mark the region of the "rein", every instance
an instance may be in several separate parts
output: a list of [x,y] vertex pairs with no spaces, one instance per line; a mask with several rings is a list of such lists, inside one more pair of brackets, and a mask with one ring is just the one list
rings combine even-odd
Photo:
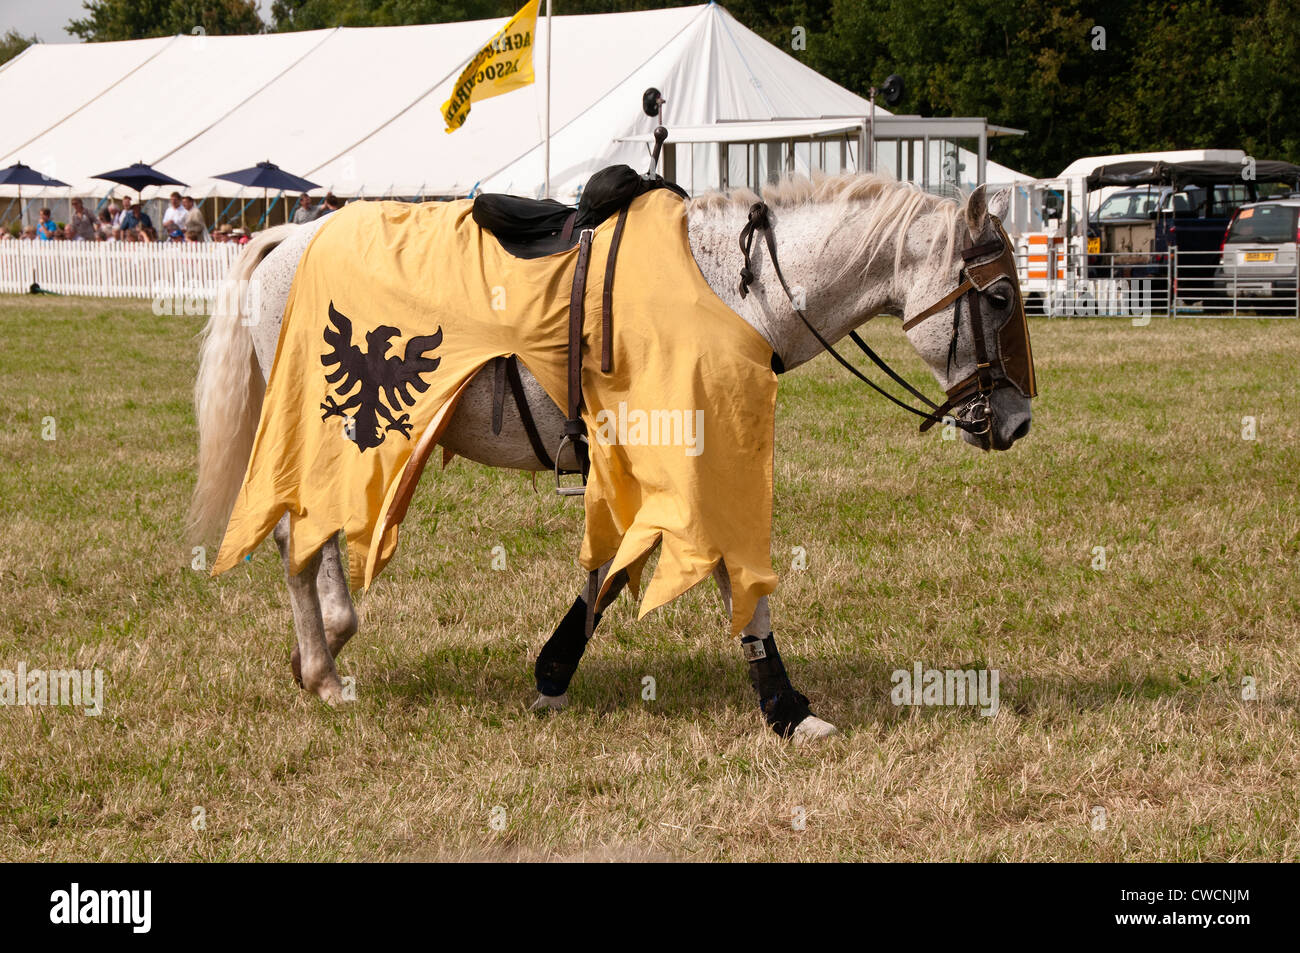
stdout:
[[[997,384],[988,355],[980,320],[978,301],[980,293],[966,267],[962,269],[963,281],[951,292],[906,322],[903,327],[906,331],[950,306],[956,305],[949,359],[950,365],[956,345],[962,297],[972,295],[968,303],[976,352],[976,372],[949,390],[944,404],[936,404],[896,372],[854,330],[849,332],[850,339],[879,368],[929,410],[917,408],[878,385],[838,352],[817,329],[798,305],[780,267],[768,206],[760,201],[752,206],[740,235],[740,248],[744,259],[739,286],[740,296],[745,298],[755,277],[751,264],[753,238],[756,231],[763,233],[774,271],[794,311],[821,346],[854,376],[897,405],[921,418],[920,432],[925,432],[936,424],[949,422],[977,436],[987,434],[992,426],[987,396]],[[968,245],[961,253],[966,263],[1004,250],[1004,243],[999,240],[975,246]],[[960,406],[959,414],[974,408],[978,413],[974,419],[951,415],[950,411]],[[778,355],[774,355],[774,368],[782,372],[785,366]]]

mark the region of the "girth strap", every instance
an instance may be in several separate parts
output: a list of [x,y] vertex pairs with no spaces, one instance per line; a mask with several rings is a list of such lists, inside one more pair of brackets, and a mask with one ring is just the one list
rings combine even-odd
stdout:
[[584,229],[581,234],[571,293],[569,314],[567,418],[569,424],[577,423],[581,427],[580,409],[581,405],[582,337],[585,319],[585,292],[590,260],[593,233],[592,229]]
[[524,390],[516,356],[512,355],[506,360],[506,373],[520,419],[534,453],[541,464],[548,470],[554,470],[555,464],[546,449],[542,440]]
[[554,470],[554,463],[544,445],[525,392],[516,355],[493,358],[494,372],[492,427],[493,435],[500,435],[503,426],[505,389],[509,388],[522,425],[535,456],[545,469]]
[[494,377],[492,415],[492,431],[494,436],[499,436],[503,425],[504,403],[504,396],[506,380],[506,357],[495,357],[493,361]]
[[[595,230],[588,228],[581,231],[570,301],[568,335],[568,369],[565,432],[556,456],[557,491],[562,495],[581,495],[584,487],[560,487],[558,461],[565,444],[572,444],[585,485],[590,466],[589,450],[586,438],[586,427],[581,417],[582,399],[582,349],[585,320],[585,297]],[[612,372],[613,352],[613,331],[612,324],[613,296],[617,256],[630,208],[625,204],[619,211],[606,257],[602,291],[601,320],[601,372]]]
[[628,205],[620,210],[612,236],[606,262],[602,300],[602,354],[601,367],[602,373],[610,373],[612,369],[612,349],[613,345],[612,314],[614,278],[618,251],[628,214]]
[[566,417],[564,436],[572,445],[585,481],[589,466],[589,459],[586,438],[586,428],[581,417],[582,395],[582,338],[585,320],[585,295],[594,231],[589,229],[582,229],[570,300],[568,346],[568,383]]

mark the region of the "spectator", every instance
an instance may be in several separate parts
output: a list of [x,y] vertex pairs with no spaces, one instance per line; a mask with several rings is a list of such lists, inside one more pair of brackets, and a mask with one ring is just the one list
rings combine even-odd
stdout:
[[68,223],[60,233],[60,238],[69,241],[85,241],[76,232],[75,227],[72,223]]
[[304,224],[313,220],[316,216],[315,210],[311,208],[312,200],[305,192],[299,196],[297,206],[292,217],[293,224]]
[[186,219],[189,213],[182,205],[180,192],[173,192],[170,196],[168,209],[164,213],[162,221],[163,231],[174,238],[183,236]]
[[96,241],[96,223],[94,217],[85,209],[82,199],[74,198],[71,203],[72,211],[71,220],[68,225],[70,239],[81,241]]
[[97,238],[100,241],[107,241],[112,239],[114,230],[112,223],[112,215],[108,208],[100,210],[96,224]]
[[[186,213],[185,224],[186,241],[202,241],[207,240],[207,226],[201,211],[195,203],[191,196],[187,195],[182,198],[182,205]],[[191,231],[195,226],[199,232],[199,239],[191,239]]]
[[204,242],[206,235],[204,227],[201,223],[202,219],[196,221],[192,221],[187,223],[185,231],[185,240],[189,243],[195,243]]
[[152,225],[142,225],[139,230],[139,237],[140,241],[148,243],[153,243],[158,241],[158,236],[156,231]]
[[57,225],[52,218],[52,214],[50,208],[42,208],[40,211],[40,219],[36,227],[37,231],[37,237],[42,241],[52,240],[59,229]]
[[37,230],[36,226],[26,226],[23,230],[21,237],[22,240],[37,240]]
[[135,229],[141,232],[145,230],[154,231],[154,227],[150,216],[148,216],[142,203],[133,210],[136,221]]
[[343,207],[343,202],[330,191],[325,197],[321,205],[316,211],[312,220],[321,218]]
[[114,229],[121,232],[124,232],[134,228],[136,224],[136,219],[132,204],[132,200],[129,196],[123,198],[120,211],[115,214],[112,221]]

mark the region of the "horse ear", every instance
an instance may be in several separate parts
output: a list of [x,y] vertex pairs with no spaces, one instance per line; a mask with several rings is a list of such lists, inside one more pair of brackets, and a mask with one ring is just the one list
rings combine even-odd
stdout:
[[999,220],[1004,220],[1009,209],[1011,196],[1010,188],[1002,188],[993,194],[988,201],[988,212],[992,215],[996,216]]
[[985,187],[982,183],[974,189],[969,197],[965,206],[965,217],[968,228],[972,237],[977,239],[982,233],[988,210],[986,203]]

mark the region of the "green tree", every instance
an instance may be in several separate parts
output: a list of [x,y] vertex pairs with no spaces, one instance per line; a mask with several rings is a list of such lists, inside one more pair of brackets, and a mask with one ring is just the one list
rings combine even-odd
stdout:
[[408,25],[494,18],[512,15],[527,0],[274,0],[271,11],[273,29],[280,32],[336,27]]
[[84,7],[88,16],[70,21],[66,30],[88,42],[127,40],[193,32],[196,27],[211,35],[260,33],[267,29],[258,13],[256,0],[86,0]]
[[0,37],[0,65],[20,54],[29,46],[40,41],[37,36],[28,37],[21,35],[17,30],[11,29]]
[[1249,0],[1229,8],[1204,0],[1179,3],[1148,3],[1146,29],[1138,39],[1138,54],[1123,84],[1129,95],[1116,116],[1120,139],[1145,143],[1143,148],[1238,147],[1257,157],[1300,159],[1300,122],[1294,108],[1300,85],[1295,68],[1300,49],[1294,25],[1298,14],[1295,3],[1284,0]]

